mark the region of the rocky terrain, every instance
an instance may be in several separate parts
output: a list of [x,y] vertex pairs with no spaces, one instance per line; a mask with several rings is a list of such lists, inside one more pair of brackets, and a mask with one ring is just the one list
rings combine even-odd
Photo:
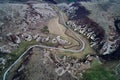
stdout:
[[[96,6],[95,4],[98,4],[96,3],[93,4],[93,2],[89,3],[81,2],[83,3],[73,3],[75,2],[68,4],[64,3],[58,4],[58,7],[62,8],[60,9],[62,10],[69,16],[68,25],[70,25],[72,29],[73,29],[79,33],[83,34],[83,35],[87,36],[87,37],[90,41],[91,46],[93,47],[101,53],[99,54],[109,54],[113,52],[118,48],[120,43],[119,44],[120,40],[119,42],[120,39],[119,34],[115,25],[116,25],[115,21],[117,16],[120,14],[115,12],[118,12],[120,10],[119,7],[116,6],[117,7],[116,11],[113,11],[112,12],[111,8],[115,7],[115,4],[118,5],[119,5],[118,3],[113,4],[112,3],[110,8],[108,7],[107,11],[104,11],[105,8],[110,2],[103,2],[103,5],[101,2],[100,4]],[[99,10],[100,8],[104,10],[100,10],[100,13]],[[98,13],[94,13],[96,10],[97,12]],[[96,18],[97,19],[96,21],[98,22],[95,22],[95,20]],[[101,17],[102,18],[97,18],[97,17]],[[109,21],[108,19],[109,17],[110,19]],[[107,19],[106,21],[103,20]],[[89,11],[92,10],[92,12]],[[104,6],[105,6],[105,7],[101,7]],[[97,8],[98,8],[98,10],[96,9]],[[97,14],[99,15],[94,15]],[[95,7],[96,7],[95,9],[94,7]]]
[[[95,80],[93,79],[101,80],[99,79],[106,80],[118,80],[119,70],[119,61],[115,62],[111,62],[111,64],[109,64],[109,61],[120,60],[120,5],[118,0],[34,0],[36,1],[28,0],[13,0],[9,1],[5,1],[0,1],[0,2],[4,4],[0,4],[0,80],[14,80],[80,80]],[[106,72],[106,76],[102,74]],[[111,66],[106,65],[108,64]]]

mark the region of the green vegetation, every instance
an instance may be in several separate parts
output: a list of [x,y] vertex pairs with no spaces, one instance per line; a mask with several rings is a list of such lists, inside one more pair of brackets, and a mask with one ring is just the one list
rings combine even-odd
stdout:
[[48,26],[44,26],[46,27],[43,27],[43,29],[41,29],[42,34],[43,33],[47,33],[45,34],[49,33]]
[[113,73],[112,75],[112,71],[107,68],[102,66],[103,65],[100,65],[98,61],[93,61],[92,66],[92,68],[85,72],[83,78],[83,80],[117,80],[117,79]]
[[54,47],[58,45],[53,43],[48,42],[44,42],[41,44],[48,46]]
[[2,79],[3,74],[8,67],[22,54],[29,46],[36,44],[36,41],[32,40],[33,41],[25,41],[20,43],[18,48],[15,50],[10,54],[5,57],[9,58],[8,57],[12,59],[8,60],[5,66],[5,69],[0,71],[0,80]]
[[18,58],[29,46],[36,44],[37,43],[33,40],[34,41],[25,41],[19,44],[19,47],[10,54],[11,60],[9,60],[9,62],[10,64]]
[[95,67],[103,65],[102,64],[100,60],[98,59],[94,59],[91,64],[91,67],[94,68]]

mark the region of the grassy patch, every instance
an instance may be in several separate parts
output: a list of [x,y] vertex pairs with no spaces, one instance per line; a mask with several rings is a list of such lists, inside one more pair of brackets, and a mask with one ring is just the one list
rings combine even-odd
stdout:
[[54,47],[58,44],[48,42],[44,42],[41,44],[48,46]]
[[45,28],[44,26],[42,30],[41,28],[41,32],[43,33],[47,33],[45,34],[49,33],[48,27],[46,25]]
[[92,68],[88,70],[84,73],[83,80],[117,80],[117,79],[113,73],[112,75],[112,71],[105,67],[104,67],[101,65],[100,64],[98,61],[94,61],[92,64]]
[[5,66],[5,69],[0,71],[0,80],[2,80],[2,77],[7,68],[20,56],[29,46],[36,44],[36,41],[32,40],[34,41],[25,41],[19,44],[19,47],[15,50],[9,55],[6,56],[11,57],[10,61],[9,59]]
[[22,54],[20,53],[25,51],[23,50],[27,50],[25,49],[32,45],[36,44],[36,41],[32,40],[33,41],[25,41],[21,43],[17,49],[12,52],[12,54],[17,55]]

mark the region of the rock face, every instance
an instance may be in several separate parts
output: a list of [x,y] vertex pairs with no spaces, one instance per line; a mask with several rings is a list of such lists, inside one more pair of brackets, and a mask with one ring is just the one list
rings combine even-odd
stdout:
[[110,32],[108,36],[107,40],[103,46],[101,50],[101,53],[104,55],[109,54],[113,52],[119,47],[120,43],[120,37],[116,31],[112,26],[108,26],[110,27]]
[[111,61],[114,60],[120,60],[120,47],[117,48],[119,49],[117,49],[110,54],[102,55],[99,56],[102,58],[102,59]]
[[120,18],[119,20],[120,17],[116,18],[118,19],[115,19],[114,23],[116,28],[116,30],[120,35]]
[[81,5],[79,4],[81,3],[76,3],[78,2],[74,3],[66,4],[67,3],[58,4],[58,7],[65,12],[70,20],[77,20],[85,17],[91,13],[89,11],[85,9],[86,8]]
[[116,28],[116,32],[117,32],[119,37],[117,38],[119,38],[118,41],[117,45],[119,46],[117,49],[110,54],[105,55],[101,56],[103,59],[108,60],[114,60],[112,59],[117,60],[119,60],[120,58],[120,20],[118,16],[114,21],[115,26]]

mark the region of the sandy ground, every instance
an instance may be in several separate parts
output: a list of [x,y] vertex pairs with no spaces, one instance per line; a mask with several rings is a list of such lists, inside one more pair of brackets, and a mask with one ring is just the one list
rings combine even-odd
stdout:
[[54,18],[49,21],[47,27],[48,25],[48,28],[51,34],[55,34],[60,36],[66,40],[73,43],[70,45],[72,46],[78,45],[78,42],[72,38],[66,35],[65,33],[66,29],[63,25],[59,23],[59,18],[57,17],[58,18]]
[[50,33],[57,34],[58,35],[65,36],[65,33],[64,35],[66,28],[64,26],[58,23],[59,21],[57,20],[59,20],[58,16],[57,18],[51,19],[48,24],[48,26]]

